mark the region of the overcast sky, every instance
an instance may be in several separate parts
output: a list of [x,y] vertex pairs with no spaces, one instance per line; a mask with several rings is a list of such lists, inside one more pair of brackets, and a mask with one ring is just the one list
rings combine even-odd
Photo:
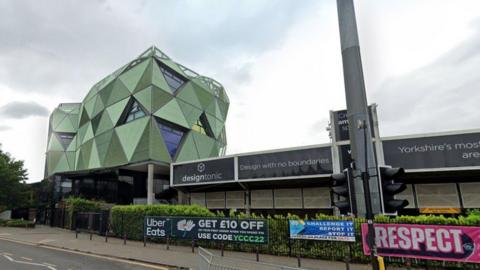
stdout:
[[[240,1],[228,0],[180,1],[176,0],[142,1],[52,1],[0,0],[0,142],[3,150],[11,153],[15,158],[25,160],[30,182],[42,180],[43,174],[49,113],[60,103],[81,101],[93,84],[137,56],[151,45],[155,45],[176,61],[201,74],[215,78],[224,85],[231,101],[227,124],[228,154],[330,142],[326,130],[328,111],[346,108],[336,7],[334,0],[262,0]],[[406,0],[398,1],[356,0],[356,8],[368,101],[378,103],[381,136],[386,136],[480,128],[480,0]]]

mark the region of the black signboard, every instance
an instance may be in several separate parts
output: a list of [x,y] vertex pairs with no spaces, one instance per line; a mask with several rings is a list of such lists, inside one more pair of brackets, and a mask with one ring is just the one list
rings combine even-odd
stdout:
[[402,167],[406,169],[440,168],[449,167],[457,167],[480,166],[480,133],[465,134],[449,135],[429,137],[388,140],[382,142],[384,152],[385,164],[395,167]]
[[268,243],[268,221],[261,219],[236,219],[222,218],[200,217],[145,217],[144,236],[148,238],[164,237],[188,239],[210,240],[238,242],[258,244],[263,244]]
[[[347,110],[341,110],[339,111],[335,111],[333,112],[334,116],[334,124],[336,141],[344,141],[349,140],[349,128],[347,114]],[[372,108],[373,107],[369,106],[369,115],[371,131],[372,137],[375,137],[374,129],[373,128],[373,123]]]
[[234,181],[234,158],[225,158],[223,159],[217,159],[191,163],[181,164],[177,164],[173,165],[173,185],[191,184],[202,183],[212,183],[224,181]]
[[146,216],[144,219],[144,236],[148,238],[158,238],[169,237],[171,234],[171,222],[170,218],[166,217],[152,216]]
[[320,148],[316,148],[295,150],[271,153],[259,154],[238,157],[238,179],[240,180],[266,178],[278,178],[296,176],[303,176],[324,174],[328,174],[332,173],[331,147],[322,147]]
[[[340,145],[339,148],[339,154],[341,170],[342,171],[347,168],[350,168],[350,165],[353,160],[351,156],[351,148],[350,144],[346,145]],[[374,143],[373,145],[373,149],[376,154],[376,148]],[[377,157],[375,153],[375,160],[377,160]]]

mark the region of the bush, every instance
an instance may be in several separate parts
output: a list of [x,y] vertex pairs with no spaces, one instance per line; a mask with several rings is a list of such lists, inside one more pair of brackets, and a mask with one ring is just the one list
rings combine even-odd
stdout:
[[84,199],[79,197],[70,197],[66,199],[65,198],[65,203],[66,207],[65,209],[67,217],[65,227],[68,228],[72,229],[73,225],[73,217],[74,213],[85,212],[97,212],[101,210],[103,202]]
[[1,226],[10,227],[19,227],[26,228],[24,227],[33,228],[35,227],[35,224],[31,221],[20,219],[14,219],[10,220],[2,220],[0,223]]

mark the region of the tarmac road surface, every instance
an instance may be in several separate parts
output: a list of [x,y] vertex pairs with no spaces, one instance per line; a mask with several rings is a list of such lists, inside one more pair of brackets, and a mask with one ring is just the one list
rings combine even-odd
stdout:
[[101,256],[69,251],[41,246],[25,244],[15,242],[0,240],[0,269],[3,270],[89,270],[140,270],[163,269],[169,268],[159,266]]

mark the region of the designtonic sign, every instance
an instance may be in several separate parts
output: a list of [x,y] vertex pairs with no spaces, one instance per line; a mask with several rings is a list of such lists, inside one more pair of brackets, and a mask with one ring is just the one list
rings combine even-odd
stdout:
[[457,167],[480,166],[480,133],[472,133],[468,134],[462,134],[430,137],[387,140],[383,141],[383,146],[385,159],[385,163],[395,167],[402,167],[408,169],[437,168],[452,167]]
[[173,238],[196,239],[209,240],[226,241],[250,243],[263,244],[268,243],[268,224],[266,220],[260,219],[237,219],[198,217],[145,217],[144,224],[144,236],[148,238],[169,237]]
[[333,220],[335,221],[323,220],[289,220],[289,226],[290,238],[295,239],[318,240],[344,241],[355,242],[355,232],[354,225],[353,221]]
[[[413,224],[375,224],[374,226],[376,245],[378,254],[383,256],[404,257],[435,260],[470,262],[480,263],[480,254],[478,251],[480,243],[480,227],[455,226],[419,225]],[[370,254],[367,241],[368,224],[362,223],[362,232],[363,250],[366,255]]]
[[320,147],[322,148],[317,148],[294,150],[279,152],[243,156],[238,156],[238,180],[269,178],[279,178],[296,176],[328,174],[332,173],[332,169],[331,152],[330,147]]
[[226,181],[234,181],[234,158],[226,158],[222,159],[217,159],[191,163],[179,164],[173,164],[173,185],[184,185],[202,183],[212,183]]

